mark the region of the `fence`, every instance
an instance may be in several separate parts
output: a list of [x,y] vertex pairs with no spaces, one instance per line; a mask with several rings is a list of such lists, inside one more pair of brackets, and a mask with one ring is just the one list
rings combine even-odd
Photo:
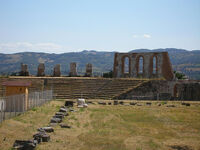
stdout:
[[11,118],[19,114],[31,109],[31,108],[42,105],[43,104],[48,101],[52,100],[53,96],[52,90],[48,90],[48,91],[37,92],[29,93],[28,95],[24,94],[11,96],[7,96],[2,98],[0,98],[0,124],[3,120]]

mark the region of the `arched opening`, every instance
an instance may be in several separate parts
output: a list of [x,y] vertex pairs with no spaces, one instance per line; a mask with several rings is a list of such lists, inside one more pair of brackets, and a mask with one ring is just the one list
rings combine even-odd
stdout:
[[152,72],[153,74],[157,74],[157,57],[155,55],[153,58],[153,71]]
[[124,73],[129,73],[130,72],[129,67],[130,63],[129,65],[129,59],[130,58],[126,57],[124,59]]
[[144,61],[142,56],[140,56],[139,59],[139,74],[143,74],[144,70],[143,71],[144,67]]

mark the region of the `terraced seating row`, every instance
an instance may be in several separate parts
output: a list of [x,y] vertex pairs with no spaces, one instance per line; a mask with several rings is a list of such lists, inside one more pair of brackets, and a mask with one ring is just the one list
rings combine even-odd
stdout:
[[48,82],[48,85],[52,85],[52,90],[53,88],[55,98],[61,99],[80,98],[80,97],[85,98],[90,98],[97,99],[95,98],[104,99],[111,99],[119,94],[131,89],[137,86],[144,81],[140,80],[133,80],[113,79],[69,79],[65,78],[67,79],[56,79],[58,80]]
[[[80,98],[103,99],[112,99],[120,95],[121,94],[126,92],[133,88],[138,87],[141,83],[145,82],[145,80],[123,79],[116,79],[94,78],[81,78],[77,77],[77,78],[62,77],[58,78],[46,77],[41,78],[31,77],[27,78],[19,77],[15,77],[17,78],[11,77],[13,78],[8,78],[0,79],[0,83],[7,80],[11,81],[14,80],[26,80],[31,82],[32,84],[30,88],[29,86],[29,91],[30,93],[35,91],[48,90],[52,89],[54,94],[55,99],[71,99]],[[0,93],[3,89],[0,85]]]

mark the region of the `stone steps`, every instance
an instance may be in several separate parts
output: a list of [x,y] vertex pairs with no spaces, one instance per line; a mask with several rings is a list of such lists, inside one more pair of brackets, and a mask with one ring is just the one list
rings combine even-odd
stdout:
[[74,79],[76,80],[66,81],[56,81],[55,83],[51,83],[53,84],[53,89],[55,97],[60,99],[65,98],[81,98],[79,97],[86,98],[95,98],[106,99],[110,99],[115,96],[121,93],[130,88],[132,88],[142,82],[141,80],[122,80],[114,79],[103,80],[99,79],[93,80],[95,79],[89,80],[81,80]]

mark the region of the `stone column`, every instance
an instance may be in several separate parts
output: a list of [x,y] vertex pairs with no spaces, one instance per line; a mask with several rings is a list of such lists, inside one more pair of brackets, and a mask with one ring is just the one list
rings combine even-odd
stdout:
[[70,63],[70,71],[69,76],[73,77],[77,76],[77,67],[75,62],[71,62],[73,63]]
[[149,71],[150,65],[150,59],[152,54],[144,53],[143,56],[143,63],[144,67],[143,65],[144,71],[143,69],[144,73],[143,71],[143,77],[146,78],[150,78],[151,75]]
[[21,70],[19,74],[21,75],[19,76],[29,76],[28,67],[26,64],[21,63]]
[[40,63],[38,66],[38,69],[37,76],[45,76],[45,67],[44,63]]
[[54,68],[53,75],[55,77],[60,77],[61,76],[60,65],[61,64],[56,64]]
[[85,76],[88,77],[92,77],[92,64],[88,63],[87,65],[86,63],[86,71]]

